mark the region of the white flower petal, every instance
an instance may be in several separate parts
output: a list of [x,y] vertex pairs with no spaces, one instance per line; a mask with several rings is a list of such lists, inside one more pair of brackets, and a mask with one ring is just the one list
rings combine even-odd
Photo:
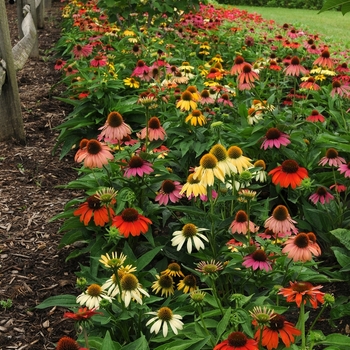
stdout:
[[163,336],[166,337],[168,332],[168,327],[167,322],[164,321],[163,328]]
[[192,239],[187,239],[187,250],[190,255],[192,251]]

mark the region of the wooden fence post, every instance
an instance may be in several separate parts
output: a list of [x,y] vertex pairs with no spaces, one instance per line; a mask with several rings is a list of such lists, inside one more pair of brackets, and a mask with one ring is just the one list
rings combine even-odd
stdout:
[[[30,12],[32,16],[35,28],[38,28],[38,24],[37,13],[36,7],[35,0],[27,0],[28,5],[29,3],[30,8]],[[35,41],[33,47],[33,48],[30,54],[30,57],[35,58],[39,57],[39,50],[38,39],[38,35],[36,35]]]
[[0,68],[0,70],[5,70],[6,74],[4,85],[0,89],[0,141],[5,141],[13,138],[22,144],[25,144],[25,135],[21,111],[21,107],[15,69],[14,64],[8,23],[5,0],[0,0],[0,57],[5,61],[6,65],[5,69]]

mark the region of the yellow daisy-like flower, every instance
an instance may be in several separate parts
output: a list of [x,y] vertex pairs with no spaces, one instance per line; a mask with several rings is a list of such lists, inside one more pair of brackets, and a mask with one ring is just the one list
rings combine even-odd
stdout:
[[186,123],[190,121],[192,126],[197,126],[197,124],[201,126],[202,126],[207,123],[206,117],[202,114],[200,110],[196,110],[195,108],[186,118],[185,121]]
[[200,182],[200,178],[196,178],[196,179],[193,178],[194,174],[190,174],[187,179],[187,181],[183,186],[180,192],[180,194],[182,194],[186,192],[186,197],[190,197],[192,196],[196,197],[202,195],[207,195],[207,191],[205,186]]
[[251,160],[250,158],[243,156],[243,153],[241,149],[237,146],[231,146],[228,150],[228,155],[232,163],[237,169],[238,173],[240,173],[249,168],[253,166],[254,165],[250,162]]
[[182,110],[188,111],[192,109],[193,110],[197,108],[197,104],[193,95],[191,92],[186,90],[186,91],[183,92],[180,99],[177,103],[176,108],[180,108]]
[[123,265],[126,259],[126,257],[122,252],[118,258],[118,252],[113,252],[112,251],[111,256],[107,253],[106,255],[101,255],[101,259],[98,261],[101,262],[105,267],[110,268],[117,268]]
[[156,293],[157,295],[160,291],[161,292],[161,296],[165,295],[165,297],[167,297],[174,294],[174,283],[173,278],[169,275],[164,274],[160,276],[156,275],[157,280],[152,284],[152,291]]
[[223,62],[223,60],[220,54],[216,54],[211,60],[211,61],[216,62]]
[[315,81],[323,81],[327,79],[325,75],[321,74],[314,76]]
[[213,155],[217,158],[218,162],[218,167],[223,171],[224,175],[228,175],[235,174],[237,173],[237,169],[235,165],[234,166],[227,154],[227,151],[223,145],[219,144],[217,144],[212,147],[209,153]]
[[162,276],[163,274],[168,275],[172,277],[185,277],[181,270],[181,266],[178,263],[174,262],[168,265],[167,269],[161,272]]
[[186,293],[190,293],[198,289],[196,277],[192,275],[187,275],[178,283],[177,288],[179,290],[183,290],[183,293],[188,294]]
[[219,83],[211,80],[210,81],[204,82],[205,87],[206,86],[209,86],[210,87],[219,85]]
[[211,50],[209,49],[211,48],[208,42],[203,42],[200,46],[201,49]]
[[135,79],[131,77],[132,78],[129,78],[123,79],[125,85],[130,87],[133,88],[138,88],[140,87],[140,83]]
[[189,62],[185,61],[187,62],[183,62],[181,66],[177,68],[182,72],[188,73],[190,72],[195,68],[192,66],[190,66]]
[[134,31],[126,29],[125,31],[124,29],[123,35],[126,36],[136,36],[136,33],[135,35]]
[[214,185],[215,177],[219,179],[220,181],[224,182],[224,173],[221,168],[218,167],[218,162],[217,158],[213,155],[209,153],[203,156],[200,161],[200,166],[196,168],[194,175],[193,173],[193,178],[195,179],[199,178],[201,182],[206,188],[206,186],[210,186]]

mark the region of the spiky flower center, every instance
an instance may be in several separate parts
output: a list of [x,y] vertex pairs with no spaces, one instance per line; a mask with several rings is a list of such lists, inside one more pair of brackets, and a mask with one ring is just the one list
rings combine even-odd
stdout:
[[242,149],[237,146],[231,146],[228,150],[228,156],[233,159],[236,159],[240,158],[243,154]]
[[206,263],[202,268],[203,272],[206,274],[212,274],[218,271],[219,270],[217,265],[215,264],[210,263]]
[[191,288],[195,288],[197,284],[196,278],[192,275],[188,275],[184,277],[183,281],[184,285],[189,287]]
[[307,82],[311,83],[315,83],[315,79],[313,77],[309,77],[307,80]]
[[322,187],[317,188],[316,192],[318,196],[326,196],[327,193],[327,189],[326,191],[325,187],[322,186]]
[[335,88],[340,88],[341,87],[341,83],[338,81],[336,80],[332,82],[332,87]]
[[245,346],[247,342],[247,338],[244,333],[240,332],[232,332],[228,337],[228,342],[230,346],[235,347],[241,347]]
[[281,164],[282,168],[282,171],[289,174],[292,174],[297,172],[299,168],[299,166],[297,162],[293,160],[286,160]]
[[166,307],[163,307],[159,309],[157,315],[160,320],[167,322],[171,320],[172,320],[173,316],[172,310],[170,308]]
[[201,116],[202,115],[201,111],[197,110],[193,110],[192,112],[192,116],[197,118]]
[[121,281],[120,281],[122,289],[127,291],[131,291],[136,289],[138,285],[138,281],[137,277],[130,273],[126,273],[121,279]]
[[123,124],[123,119],[120,113],[118,112],[110,112],[107,118],[107,123],[112,127],[118,127]]
[[95,197],[95,195],[88,197],[87,200],[88,207],[93,210],[97,210],[101,208],[101,203],[99,199]]
[[284,328],[284,326],[285,318],[282,316],[274,313],[273,318],[270,322],[269,328],[275,331],[278,331]]
[[190,184],[196,184],[200,183],[200,179],[198,177],[195,179],[193,178],[194,174],[190,174],[187,179],[187,182]]
[[86,147],[87,151],[90,155],[96,155],[102,151],[102,149],[101,145],[99,141],[94,139],[92,139],[87,143]]
[[76,48],[77,51],[81,51],[82,50],[82,46],[79,44],[77,44],[75,48]]
[[279,138],[281,134],[281,132],[276,128],[270,128],[266,133],[266,139],[270,140],[274,140]]
[[207,293],[197,290],[190,292],[190,297],[193,301],[195,303],[202,303],[206,294]]
[[291,60],[291,64],[294,65],[298,65],[300,64],[300,60],[297,56],[293,56]]
[[98,284],[91,284],[87,289],[87,294],[93,297],[97,297],[101,295],[102,291],[101,285],[100,287]]
[[288,217],[289,213],[287,209],[284,205],[278,205],[273,211],[272,215],[274,219],[275,219],[279,221],[285,221]]
[[177,263],[170,263],[168,266],[168,270],[169,270],[173,272],[180,272],[181,270],[181,268],[179,264]]
[[170,289],[173,285],[173,279],[170,275],[164,274],[165,275],[161,275],[158,281],[159,286],[164,289]]
[[328,50],[323,50],[321,54],[321,57],[326,58],[330,58],[330,54]]
[[139,168],[143,166],[144,162],[142,158],[136,155],[132,157],[131,158],[129,162],[129,167],[132,168]]
[[154,117],[150,118],[150,119],[148,123],[149,128],[154,129],[159,129],[161,125],[160,126],[160,122],[158,118],[157,117]]
[[137,65],[137,67],[141,68],[145,66],[145,62],[142,60],[138,60]]
[[86,147],[89,141],[89,140],[85,138],[81,140],[79,144],[79,148],[82,149]]
[[193,100],[193,96],[191,92],[187,90],[183,92],[181,96],[181,99],[184,101],[191,101]]
[[80,348],[80,347],[76,341],[70,337],[64,336],[58,341],[56,349],[59,350],[79,350]]
[[297,247],[302,249],[308,247],[309,243],[309,239],[307,234],[305,233],[300,233],[295,237],[294,242],[294,243]]
[[251,68],[252,67],[248,64],[245,64],[242,69],[243,73],[248,74],[252,71]]
[[267,259],[267,255],[264,250],[260,249],[257,249],[256,251],[252,253],[252,256],[253,260],[261,262],[265,262]]
[[237,56],[234,61],[234,64],[238,64],[237,65],[241,64],[245,62],[244,58],[241,56]]
[[200,163],[201,166],[206,169],[212,169],[216,167],[217,165],[218,160],[217,159],[214,155],[210,154],[206,154],[201,158]]
[[196,86],[188,86],[186,90],[192,93],[193,94],[197,92],[197,90]]
[[201,97],[204,98],[208,98],[210,96],[209,91],[205,89],[205,91],[204,89],[201,93]]
[[254,163],[254,167],[261,167],[264,171],[266,168],[266,164],[264,160],[259,160]]
[[171,180],[166,180],[164,181],[163,181],[161,190],[166,194],[170,194],[170,193],[174,192],[174,191],[176,188],[174,182]]
[[244,210],[240,210],[236,213],[235,220],[236,222],[240,223],[244,223],[248,221],[248,217],[245,211]]
[[182,233],[184,237],[188,238],[196,236],[197,232],[197,227],[193,224],[189,223],[189,224],[184,225],[182,229]]
[[127,208],[125,209],[124,209],[121,215],[123,220],[124,221],[128,222],[132,222],[137,221],[139,214],[137,210],[133,208]]
[[326,152],[326,158],[330,159],[334,159],[337,158],[339,153],[338,152],[338,151],[333,148],[329,148]]
[[312,110],[311,114],[312,116],[316,116],[320,114],[319,113],[317,110]]
[[292,285],[292,290],[297,292],[302,293],[309,290],[312,290],[313,286],[310,282],[297,282]]
[[218,161],[224,161],[227,157],[227,152],[224,146],[217,144],[218,145],[214,145],[210,151],[210,154],[212,154],[216,157]]

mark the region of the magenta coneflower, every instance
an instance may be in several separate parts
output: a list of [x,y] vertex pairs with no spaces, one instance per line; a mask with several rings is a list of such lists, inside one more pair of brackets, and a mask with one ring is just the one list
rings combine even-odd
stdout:
[[342,164],[346,163],[345,159],[344,158],[339,156],[339,154],[337,150],[333,148],[329,148],[328,150],[327,148],[326,155],[323,157],[322,157],[318,164],[324,166],[328,164],[330,166],[340,167]]
[[271,230],[277,237],[283,237],[287,235],[296,234],[298,231],[294,225],[296,222],[291,217],[289,213],[287,208],[283,205],[278,205],[273,211],[272,215],[264,222],[264,227]]
[[323,123],[326,120],[324,116],[320,114],[317,110],[312,110],[310,115],[306,118],[306,121],[313,122],[319,122]]
[[227,105],[231,107],[233,107],[233,103],[230,101],[229,96],[227,93],[223,93],[218,99],[217,101],[218,103],[222,103],[223,105]]
[[316,192],[309,197],[310,201],[312,201],[315,205],[319,202],[322,204],[328,203],[335,198],[334,197],[331,193],[330,193],[327,191],[325,187],[322,186],[317,188]]
[[316,59],[313,63],[313,65],[317,65],[327,69],[332,69],[334,64],[332,59],[330,58],[330,54],[328,50],[329,49],[324,49],[321,53],[320,57]]
[[114,159],[114,157],[111,153],[110,148],[106,145],[101,143],[97,140],[93,139],[89,140],[88,141],[84,139],[84,143],[79,143],[84,146],[76,153],[75,157],[75,161],[79,163],[84,160],[84,166],[88,168],[101,168],[109,162],[107,161]]
[[234,64],[229,72],[233,75],[237,75],[241,73],[245,64],[247,64],[249,65],[242,56],[236,56],[235,61],[234,59]]
[[158,140],[164,140],[166,136],[166,133],[164,129],[161,125],[159,119],[156,117],[151,117],[148,122],[148,128],[143,128],[137,136],[141,139],[145,139],[147,136],[147,131],[148,133],[148,139],[149,141]]
[[288,258],[293,259],[294,262],[299,261],[304,262],[312,260],[312,255],[318,256],[321,254],[321,250],[319,246],[316,242],[316,236],[312,232],[308,233],[300,233],[293,237],[290,237],[284,244],[284,248],[282,249],[282,253],[287,254]]
[[298,76],[301,74],[307,74],[308,72],[308,70],[300,64],[300,59],[296,56],[295,56],[291,58],[290,64],[286,67],[284,71],[287,76]]
[[83,57],[87,57],[92,53],[93,47],[91,44],[88,44],[83,46],[79,44],[76,44],[73,49],[73,53],[76,59]]
[[300,88],[316,91],[320,90],[320,86],[317,84],[316,83],[314,78],[313,77],[309,77],[308,79],[300,84]]
[[279,149],[281,146],[286,146],[292,142],[289,139],[289,135],[283,133],[276,128],[270,128],[266,133],[264,139],[264,140],[260,148],[264,148],[264,150],[275,147]]
[[155,198],[155,201],[159,202],[160,205],[167,205],[169,201],[173,203],[177,203],[182,197],[182,194],[180,194],[181,188],[182,190],[182,186],[179,181],[166,180],[162,182],[161,189],[160,188],[159,192]]
[[102,55],[97,55],[90,61],[90,65],[94,67],[102,67],[107,65],[107,57]]
[[259,227],[257,226],[251,221],[248,222],[248,217],[245,211],[243,210],[239,210],[236,214],[234,221],[231,224],[229,228],[234,235],[234,233],[243,234],[247,234],[248,230],[252,233],[254,233],[258,231]]
[[344,174],[345,177],[348,178],[350,177],[350,162],[346,163],[348,164],[341,164],[337,170],[342,174]]
[[254,270],[264,270],[268,271],[272,270],[271,264],[268,260],[268,256],[267,255],[263,249],[257,249],[256,251],[249,255],[244,257],[242,265],[248,268],[250,267]]
[[130,158],[128,165],[125,170],[124,175],[125,177],[129,178],[132,176],[138,176],[142,177],[145,174],[149,174],[154,171],[151,165],[152,164],[147,161],[146,161],[139,156],[137,155],[136,155]]
[[330,94],[333,98],[335,95],[339,95],[341,97],[349,97],[350,95],[350,86],[348,85],[342,85],[342,83],[340,81],[336,80],[332,82],[332,89],[330,93]]
[[310,45],[307,49],[307,52],[311,54],[320,54],[322,52],[321,49],[317,48],[318,47],[314,44]]
[[103,140],[113,144],[119,143],[122,139],[132,133],[131,127],[124,122],[122,117],[120,113],[113,111],[108,116],[104,125],[98,129],[103,131],[97,136],[99,141]]
[[202,104],[212,104],[216,101],[210,96],[210,94],[209,90],[205,90],[207,89],[204,90],[200,93],[201,99],[198,101]]
[[143,60],[138,60],[136,66],[136,67],[132,73],[131,76],[138,76],[138,77],[142,76],[146,74],[147,75],[149,71],[149,67],[147,66]]

